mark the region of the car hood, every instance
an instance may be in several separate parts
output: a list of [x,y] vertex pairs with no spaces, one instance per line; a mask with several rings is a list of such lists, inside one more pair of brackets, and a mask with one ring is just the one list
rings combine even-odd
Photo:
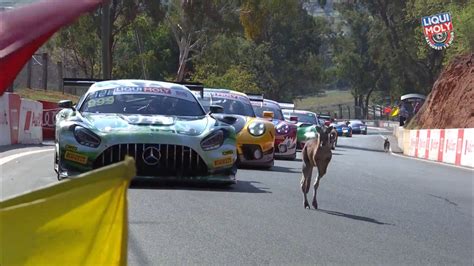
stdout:
[[193,117],[189,117],[183,118],[174,116],[152,115],[120,114],[86,114],[88,113],[82,115],[84,119],[84,123],[88,125],[92,129],[100,133],[119,132],[150,131],[156,131],[167,132],[173,134],[180,134],[196,136],[201,134],[205,131],[209,124],[213,119],[207,116]]
[[304,122],[300,122],[296,123],[297,127],[308,127],[315,126],[315,125],[310,123]]
[[240,115],[230,114],[212,114],[212,116],[221,121],[225,120],[226,117],[230,117],[235,118],[235,122],[231,124],[234,128],[236,133],[239,133],[244,127],[247,123],[249,121],[253,119],[259,119],[257,118],[244,116]]

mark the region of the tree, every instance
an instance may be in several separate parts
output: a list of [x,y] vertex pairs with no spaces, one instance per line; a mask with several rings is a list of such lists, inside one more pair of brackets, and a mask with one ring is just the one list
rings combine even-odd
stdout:
[[62,30],[50,41],[49,45],[53,47],[52,50],[56,50],[53,53],[63,61],[63,65],[67,66],[70,65],[78,66],[81,72],[88,78],[97,78],[100,71],[100,40],[96,33],[97,29],[97,25],[93,15],[82,16],[75,24]]
[[245,0],[242,5],[240,17],[246,38],[260,45],[267,47],[267,56],[270,60],[268,67],[262,70],[259,76],[259,85],[269,97],[280,100],[290,100],[293,96],[318,91],[320,87],[322,77],[321,64],[319,57],[319,49],[327,29],[325,23],[310,16],[303,7],[303,1],[293,0],[289,1],[285,0],[259,1]]
[[234,6],[233,1],[219,0],[209,1],[175,0],[171,0],[169,4],[169,8],[166,16],[166,20],[172,32],[179,50],[178,70],[176,76],[176,81],[180,82],[184,80],[186,72],[187,63],[199,57],[203,51],[209,39],[219,28],[219,22],[223,21],[226,13],[232,11]]

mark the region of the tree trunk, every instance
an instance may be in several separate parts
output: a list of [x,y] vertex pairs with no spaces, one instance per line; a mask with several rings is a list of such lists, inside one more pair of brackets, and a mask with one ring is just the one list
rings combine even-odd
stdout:
[[362,116],[366,119],[368,119],[368,106],[371,94],[374,90],[374,88],[371,88],[367,94],[365,100],[365,105],[363,109],[364,111],[364,116]]

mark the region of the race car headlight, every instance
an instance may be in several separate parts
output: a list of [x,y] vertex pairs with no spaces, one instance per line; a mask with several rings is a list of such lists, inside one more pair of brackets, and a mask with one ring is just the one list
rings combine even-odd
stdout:
[[74,136],[77,142],[85,146],[96,148],[100,145],[101,141],[100,137],[91,131],[81,126],[75,126],[73,130]]
[[288,133],[290,129],[290,127],[286,124],[279,124],[276,129],[277,133],[280,134],[288,134]]
[[217,132],[212,133],[201,141],[201,145],[202,149],[206,151],[216,149],[220,147],[223,144],[224,140],[224,134],[222,130],[215,131]]
[[264,134],[265,132],[265,127],[264,123],[258,122],[253,122],[248,126],[248,130],[251,135],[256,136],[260,136]]

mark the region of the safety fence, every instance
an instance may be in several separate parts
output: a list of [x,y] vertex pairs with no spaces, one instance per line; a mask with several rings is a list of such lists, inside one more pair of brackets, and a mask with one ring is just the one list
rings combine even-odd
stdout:
[[394,134],[398,140],[398,146],[402,149],[404,154],[408,156],[435,161],[447,163],[461,166],[474,167],[474,128],[442,129],[430,129],[408,130],[402,127],[394,128]]

